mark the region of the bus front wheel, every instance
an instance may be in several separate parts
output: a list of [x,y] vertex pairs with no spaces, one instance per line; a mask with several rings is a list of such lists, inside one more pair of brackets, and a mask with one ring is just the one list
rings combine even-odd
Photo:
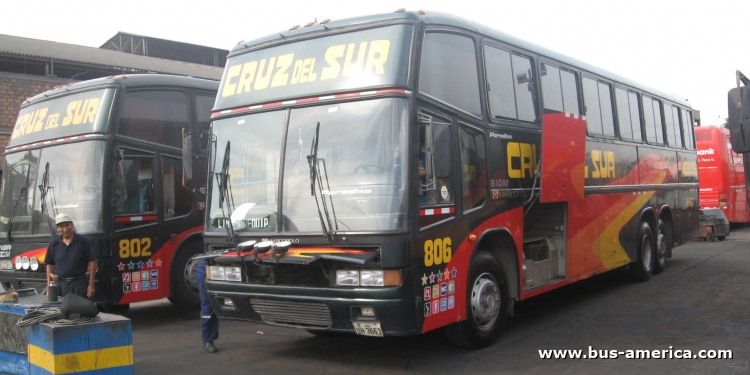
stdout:
[[469,272],[469,284],[467,288],[467,319],[445,327],[444,331],[448,339],[453,345],[465,348],[476,349],[490,346],[498,340],[507,319],[509,295],[507,277],[503,268],[498,262],[493,255],[487,252],[481,252],[476,255],[472,261]]
[[636,251],[636,261],[630,264],[630,274],[633,280],[640,282],[648,281],[652,276],[654,265],[654,243],[653,232],[650,225],[645,221],[641,223],[638,233],[638,239]]
[[197,288],[194,281],[190,279],[189,268],[191,258],[202,251],[200,244],[192,244],[180,250],[178,254],[174,257],[174,262],[171,269],[171,295],[168,299],[175,305],[187,309],[197,309],[200,305],[200,300]]

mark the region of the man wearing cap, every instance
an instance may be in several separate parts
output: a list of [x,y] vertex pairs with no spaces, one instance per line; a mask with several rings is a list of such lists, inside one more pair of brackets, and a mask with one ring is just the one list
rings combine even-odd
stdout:
[[[92,298],[95,292],[94,283],[96,268],[95,253],[88,238],[73,231],[74,227],[72,219],[69,215],[62,213],[55,216],[56,230],[60,235],[50,240],[44,262],[47,266],[47,284],[50,285],[54,281],[60,288],[60,293],[63,297],[68,293],[74,293],[83,297]],[[89,273],[89,280],[87,281],[85,276],[87,269]]]

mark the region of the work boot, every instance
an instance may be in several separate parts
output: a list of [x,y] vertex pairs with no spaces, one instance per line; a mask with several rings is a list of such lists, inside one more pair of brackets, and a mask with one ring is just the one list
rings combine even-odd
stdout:
[[204,342],[204,350],[209,353],[215,353],[218,351],[216,347],[213,342],[214,341]]

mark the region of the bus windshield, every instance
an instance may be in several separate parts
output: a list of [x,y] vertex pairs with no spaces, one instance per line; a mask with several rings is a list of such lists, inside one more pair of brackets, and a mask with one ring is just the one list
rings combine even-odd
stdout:
[[326,93],[360,89],[367,87],[402,86],[407,84],[411,34],[412,25],[392,25],[383,27],[326,36],[253,51],[233,56],[228,59],[216,103],[215,109],[233,108],[254,103],[264,103],[286,98],[311,96]]
[[37,149],[7,154],[4,166],[2,200],[0,208],[0,218],[3,237],[7,236],[10,229],[12,236],[44,234],[48,235],[54,231],[54,216],[59,213],[67,213],[73,218],[76,230],[83,233],[103,232],[103,224],[101,218],[104,150],[106,141],[88,141],[75,143],[63,144]]
[[[321,232],[321,216],[333,224],[333,230],[345,232],[396,230],[405,229],[406,143],[407,103],[405,99],[388,98],[294,109],[289,112],[288,129],[284,132],[287,111],[280,111],[255,114],[214,121],[212,132],[217,136],[218,150],[213,158],[215,165],[207,231],[224,231],[230,221],[235,232]],[[309,159],[313,152],[312,144],[319,123],[317,158],[322,184],[312,182]],[[223,172],[229,184],[223,193],[218,182]],[[278,199],[280,174],[283,180],[281,205]],[[280,159],[283,145],[285,151],[284,160]],[[281,228],[277,228],[281,208]],[[327,209],[322,206],[322,199],[326,200]]]

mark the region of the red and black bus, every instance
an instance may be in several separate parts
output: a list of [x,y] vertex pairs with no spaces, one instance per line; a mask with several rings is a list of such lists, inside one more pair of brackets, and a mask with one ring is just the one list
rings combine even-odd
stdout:
[[745,168],[742,154],[737,153],[733,150],[730,136],[729,129],[713,126],[695,127],[695,134],[698,159],[698,165],[700,186],[699,205],[701,209],[721,208],[729,221],[733,223],[745,223],[750,222],[750,211],[747,198]]
[[[199,190],[206,187],[187,188],[183,186],[183,131],[208,131],[211,111],[218,86],[217,81],[188,77],[151,74],[147,75],[120,75],[63,85],[28,99],[23,103],[5,155],[0,226],[0,279],[5,289],[43,288],[46,283],[44,259],[49,241],[56,232],[53,218],[60,212],[72,216],[76,231],[90,237],[97,253],[97,266],[95,302],[110,307],[127,307],[129,303],[169,297],[174,303],[191,307],[198,303],[197,293],[184,271],[188,259],[203,249],[202,233],[204,212]],[[207,145],[196,144],[191,150],[191,167],[205,179]]]
[[337,21],[327,20],[238,44],[230,53],[212,116],[211,134],[216,138],[216,149],[211,151],[205,234],[209,263],[207,287],[212,305],[220,317],[305,329],[313,333],[346,332],[375,336],[419,334],[442,327],[455,345],[478,348],[496,342],[514,303],[619,267],[641,282],[664,270],[673,248],[693,238],[698,230],[698,176],[690,105],[685,99],[652,89],[590,65],[461,18],[435,12],[398,12]]

